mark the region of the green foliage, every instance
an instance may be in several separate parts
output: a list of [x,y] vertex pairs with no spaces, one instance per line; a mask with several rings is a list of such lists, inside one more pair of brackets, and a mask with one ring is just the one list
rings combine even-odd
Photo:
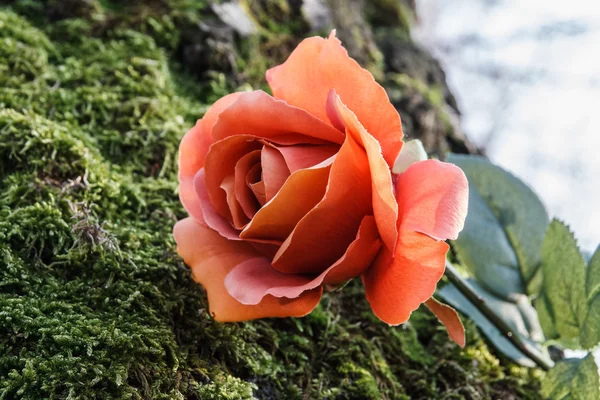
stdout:
[[465,226],[459,237],[454,243],[454,248],[460,260],[486,289],[506,300],[513,301],[526,290],[519,268],[519,264],[514,251],[502,227],[491,210],[472,183],[469,184],[469,211]]
[[542,393],[544,397],[550,400],[588,400],[600,398],[600,382],[598,376],[598,367],[595,362],[592,354],[588,354],[584,359],[567,359],[560,362],[549,372],[542,385]]
[[579,347],[580,329],[584,322],[588,310],[585,293],[586,269],[586,264],[580,252],[573,234],[563,223],[557,220],[553,220],[549,227],[542,250],[543,290],[551,321],[545,320],[546,314],[543,314],[542,327],[554,326],[547,331],[555,331],[558,337],[549,337],[553,339],[559,339],[568,346]]
[[[538,350],[545,358],[549,359],[547,352],[539,343],[543,341],[543,334],[535,312],[527,298],[523,296],[518,303],[507,302],[495,296],[484,289],[474,279],[468,279],[469,284],[494,311],[500,316],[514,329],[513,334],[520,335],[522,339]],[[445,301],[471,318],[479,327],[492,344],[507,357],[526,367],[535,367],[535,363],[519,350],[465,297],[457,289],[454,285],[448,284],[437,292]]]
[[[457,257],[478,281],[470,281],[474,291],[514,329],[514,333],[533,347],[542,350],[540,344],[547,338],[568,348],[594,348],[600,341],[600,249],[592,257],[588,266],[578,247],[574,236],[567,226],[555,219],[548,225],[546,212],[535,194],[521,181],[482,158],[452,155],[448,159],[462,168],[470,182],[469,213],[463,231],[453,245]],[[549,373],[543,384],[543,396],[552,399],[600,399],[600,388],[597,367],[589,353],[584,360],[566,360],[558,363]],[[531,361],[514,346],[452,285],[447,285],[439,292],[442,297],[474,320],[490,340],[502,353],[524,365],[532,365]],[[536,311],[532,308],[526,295],[534,295]]]
[[587,272],[586,293],[589,310],[583,325],[581,332],[581,343],[584,348],[594,348],[600,341],[600,245],[589,262]]
[[[541,244],[547,224],[548,216],[539,198],[519,179],[481,157],[450,154],[448,160],[463,169],[469,181],[469,210],[464,229],[452,244],[457,258],[476,280],[471,280],[472,287],[514,330],[514,334],[519,335],[533,347],[538,349],[544,358],[549,356],[539,343],[546,341],[536,311],[531,305],[526,294],[537,294],[541,275],[539,271]],[[479,312],[454,286],[448,285],[441,290],[441,294],[445,299],[472,318],[483,331],[494,346],[507,356],[525,366],[533,366],[533,362],[505,338],[484,315]]]
[[598,250],[593,256],[588,265],[580,252],[573,234],[562,222],[555,220],[550,224],[544,243],[542,255],[543,273],[543,291],[536,304],[542,325],[548,337],[570,348],[592,349],[600,343],[600,297],[598,291],[598,275],[600,260]]
[[535,295],[539,289],[535,285],[535,276],[540,266],[540,251],[548,221],[547,212],[538,197],[520,180],[482,157],[466,156],[450,154],[448,160],[463,169],[469,181],[470,194],[469,201],[469,211],[464,229],[453,245],[459,259],[485,288],[501,298],[511,301],[517,296],[524,293]]
[[542,252],[543,290],[535,304],[538,311],[541,324],[548,338],[570,348],[579,348],[590,349],[600,343],[600,300],[598,294],[598,265],[600,258],[597,250],[587,266],[585,260],[578,247],[574,236],[567,226],[557,220],[553,220],[548,230],[544,243]]
[[593,300],[600,292],[600,246],[598,246],[595,252],[589,261],[589,265],[587,270],[586,289],[587,297],[588,301]]
[[[371,312],[359,282],[352,282],[341,292],[325,297],[315,312],[302,319],[266,320],[240,324],[217,324],[208,314],[204,291],[193,280],[177,253],[171,233],[174,222],[186,216],[177,196],[176,153],[180,138],[216,99],[236,87],[222,70],[196,78],[183,72],[175,57],[180,38],[178,25],[213,18],[201,2],[182,0],[125,1],[90,1],[87,11],[56,7],[68,2],[17,0],[12,2],[15,12],[0,9],[0,74],[0,326],[0,398],[48,399],[82,398],[129,399],[348,398],[373,399],[438,398],[537,398],[539,373],[499,361],[488,349],[473,324],[467,324],[468,347],[463,351],[449,341],[446,332],[427,311],[417,310],[408,324],[394,329],[378,321]],[[257,50],[256,76],[273,63],[264,46],[286,37],[279,58],[300,38],[298,32],[281,30],[270,39],[244,44]]]

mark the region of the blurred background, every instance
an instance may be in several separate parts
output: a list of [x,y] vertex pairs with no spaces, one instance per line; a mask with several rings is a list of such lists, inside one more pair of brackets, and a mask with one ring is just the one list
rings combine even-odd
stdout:
[[567,3],[556,0],[460,0],[451,2],[440,0],[418,0],[416,4],[419,22],[412,35],[439,59],[445,72],[450,89],[457,99],[462,129],[470,139],[484,150],[491,160],[525,180],[543,199],[551,216],[557,216],[572,227],[583,249],[591,253],[600,242],[600,189],[597,178],[600,173],[600,134],[595,120],[600,97],[600,2],[586,0],[572,0]]

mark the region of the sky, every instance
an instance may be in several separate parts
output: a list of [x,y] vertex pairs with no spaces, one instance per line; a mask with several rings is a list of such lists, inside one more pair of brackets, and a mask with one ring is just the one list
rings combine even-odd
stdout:
[[570,225],[583,249],[592,253],[600,242],[600,128],[598,124],[600,96],[600,2],[588,0],[526,0],[417,0],[419,24],[414,36],[440,60],[447,74],[448,84],[459,102],[462,129],[475,142],[485,147],[491,160],[515,174],[529,184],[545,203],[550,215],[558,217]]

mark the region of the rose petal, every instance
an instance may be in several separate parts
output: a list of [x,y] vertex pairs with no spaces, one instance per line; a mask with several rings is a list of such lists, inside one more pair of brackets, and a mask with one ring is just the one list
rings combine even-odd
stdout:
[[394,254],[384,248],[370,269],[362,275],[367,297],[375,314],[384,321],[390,324],[399,324],[405,322],[413,311],[423,302],[431,297],[445,269],[445,256],[449,247],[438,239],[454,238],[462,228],[467,211],[468,184],[461,170],[457,167],[434,160],[416,162],[396,179],[396,196],[398,200],[400,217],[398,221],[399,239]]
[[284,63],[267,71],[266,77],[274,96],[302,109],[323,120],[329,122],[325,107],[328,94],[334,88],[343,101],[356,115],[366,130],[374,136],[381,145],[384,158],[391,169],[402,146],[402,129],[399,115],[391,103],[384,89],[376,83],[372,75],[355,61],[350,58],[338,39],[331,35],[328,39],[317,37],[308,38],[301,42]]
[[295,145],[293,146],[277,146],[278,150],[281,152],[290,171],[292,173],[300,169],[308,168],[318,164],[338,153],[340,147],[336,145]]
[[372,214],[371,193],[371,180],[367,157],[363,148],[349,135],[346,139],[332,165],[328,184],[325,195],[319,203],[300,220],[292,232],[287,238],[273,260],[274,267],[282,272],[291,273],[320,273],[343,255],[348,246],[353,240],[356,232],[364,216]]
[[296,298],[306,289],[313,289],[320,286],[317,284],[311,285],[311,280],[302,275],[294,274],[284,274],[274,269],[267,258],[261,257],[246,260],[234,267],[228,274],[225,279],[225,288],[230,295],[242,304],[251,305],[259,304],[266,294],[276,297]]
[[445,255],[450,247],[444,242],[437,241],[426,235],[409,231],[400,231],[399,240],[394,255],[386,248],[382,249],[371,267],[362,275],[365,288],[365,293],[373,311],[380,319],[391,325],[402,324],[408,320],[412,312],[433,295],[438,281],[442,278],[445,268]]
[[262,180],[255,183],[249,185],[255,196],[260,205],[263,206],[266,204],[266,191],[265,186],[263,181]]
[[386,247],[393,252],[397,241],[398,234],[396,224],[398,217],[398,205],[396,201],[390,168],[382,157],[381,148],[375,139],[361,124],[357,119],[355,114],[342,103],[339,97],[333,89],[328,96],[327,103],[329,112],[336,124],[344,127],[347,134],[352,135],[358,143],[365,148],[368,159],[372,184],[372,198],[374,214],[381,237]]
[[302,109],[292,106],[281,100],[276,99],[261,91],[255,91],[245,93],[238,97],[237,101],[221,113],[212,133],[215,142],[230,136],[241,135],[254,135],[276,143],[286,144],[303,143],[325,143],[330,142],[342,144],[345,136],[336,129]]
[[424,303],[429,309],[446,328],[451,339],[457,343],[462,348],[464,348],[466,343],[464,327],[455,309],[436,300],[436,299],[432,297]]
[[225,280],[225,286],[229,294],[244,304],[258,304],[265,296],[270,295],[277,297],[296,298],[306,291],[317,288],[323,284],[339,284],[359,275],[370,265],[381,246],[374,218],[370,215],[363,219],[355,239],[350,245],[343,256],[316,278],[310,279],[300,275],[282,273],[273,268],[268,259],[262,258],[254,258],[241,263],[231,270]]
[[287,238],[299,221],[303,217],[320,202],[324,196],[329,176],[331,162],[307,169],[299,170],[293,173],[272,200],[261,208],[239,236],[245,239],[264,239],[277,240],[282,242]]
[[204,168],[202,168],[196,175],[194,182],[195,189],[199,200],[204,221],[207,226],[217,231],[224,237],[233,240],[240,240],[239,233],[231,224],[231,223],[222,216],[216,212],[210,199],[206,186]]
[[226,194],[220,187],[225,177],[235,174],[235,167],[239,159],[248,153],[262,148],[263,144],[254,137],[245,135],[240,135],[227,138],[214,143],[210,148],[205,161],[205,178],[206,188],[210,197],[211,202],[215,210],[226,219],[231,220],[232,216],[226,200]]
[[282,242],[275,244],[267,242],[248,241],[247,243],[251,245],[254,248],[261,254],[270,260],[272,260],[274,256],[278,250]]
[[195,175],[204,165],[205,157],[212,142],[212,130],[219,114],[239,97],[241,93],[232,93],[220,99],[211,106],[202,119],[197,121],[196,125],[185,134],[180,144],[178,161],[179,165],[179,197],[184,207],[188,213],[202,223],[202,215],[198,198],[197,198],[193,183]]
[[468,182],[462,170],[455,165],[434,160],[427,160],[412,164],[404,173],[398,175],[396,186],[396,196],[398,200],[401,223],[400,230],[411,230],[428,235],[437,240],[456,239],[463,227],[468,207]]
[[268,202],[275,196],[290,175],[290,172],[281,153],[276,149],[270,146],[265,145],[262,150],[261,154],[262,174],[265,190],[265,200]]
[[370,266],[381,248],[382,243],[380,239],[374,216],[366,216],[361,223],[355,240],[349,246],[344,255],[322,274],[323,278],[323,284],[327,284],[336,285],[358,276]]
[[243,229],[249,221],[249,219],[244,212],[236,196],[235,191],[235,177],[232,175],[228,175],[230,176],[225,177],[220,186],[224,190],[226,194],[226,198],[228,206],[233,219],[233,226],[237,229]]
[[247,217],[251,219],[258,210],[258,203],[256,198],[249,186],[248,177],[251,169],[255,167],[257,172],[253,174],[260,176],[260,166],[261,150],[255,150],[240,158],[236,164],[235,169],[235,195]]
[[175,226],[174,231],[175,239],[178,245],[178,251],[186,263],[191,267],[193,278],[206,289],[210,312],[217,321],[226,322],[242,321],[260,318],[273,317],[299,317],[310,313],[318,304],[322,292],[321,288],[305,292],[297,298],[292,300],[266,296],[259,304],[251,306],[242,304],[233,298],[227,291],[224,284],[225,278],[232,268],[246,260],[255,258],[260,255],[250,246],[244,243],[229,241],[212,230],[197,223],[191,217],[178,222]]

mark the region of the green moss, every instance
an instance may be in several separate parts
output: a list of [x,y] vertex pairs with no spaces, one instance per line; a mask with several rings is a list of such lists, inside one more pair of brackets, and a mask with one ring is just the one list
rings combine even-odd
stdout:
[[448,106],[445,99],[443,88],[433,85],[428,85],[420,79],[412,78],[406,74],[392,73],[386,74],[386,89],[392,99],[410,98],[415,93],[421,96],[433,110],[436,118],[440,120],[443,125],[446,135],[451,137],[454,133],[455,127],[452,123],[448,111]]
[[439,108],[445,105],[443,90],[441,88],[428,86],[426,83],[418,79],[412,78],[406,74],[390,73],[387,77],[389,85],[392,82],[398,85],[398,90],[402,91],[402,89],[411,89],[416,91],[422,95],[431,105]]
[[182,0],[134,2],[123,8],[117,0],[89,2],[93,6],[73,14],[53,8],[60,2],[13,2],[14,11],[0,10],[0,109],[0,398],[207,399],[281,398],[374,399],[442,398],[536,398],[538,372],[521,369],[491,354],[472,323],[467,325],[469,344],[463,351],[449,341],[444,329],[426,312],[419,309],[403,327],[389,327],[373,317],[358,281],[349,284],[344,290],[326,295],[318,308],[307,317],[224,324],[216,323],[208,314],[204,291],[193,280],[177,253],[171,232],[174,222],[186,216],[176,193],[176,150],[182,136],[216,99],[237,88],[264,85],[263,70],[281,60],[306,33],[304,24],[294,21],[293,12],[269,21],[272,6],[285,11],[286,2],[250,4],[265,32],[236,42],[240,73],[234,81],[224,70],[213,70],[199,77],[178,63],[176,53],[181,38],[176,24],[215,17],[201,3]]

